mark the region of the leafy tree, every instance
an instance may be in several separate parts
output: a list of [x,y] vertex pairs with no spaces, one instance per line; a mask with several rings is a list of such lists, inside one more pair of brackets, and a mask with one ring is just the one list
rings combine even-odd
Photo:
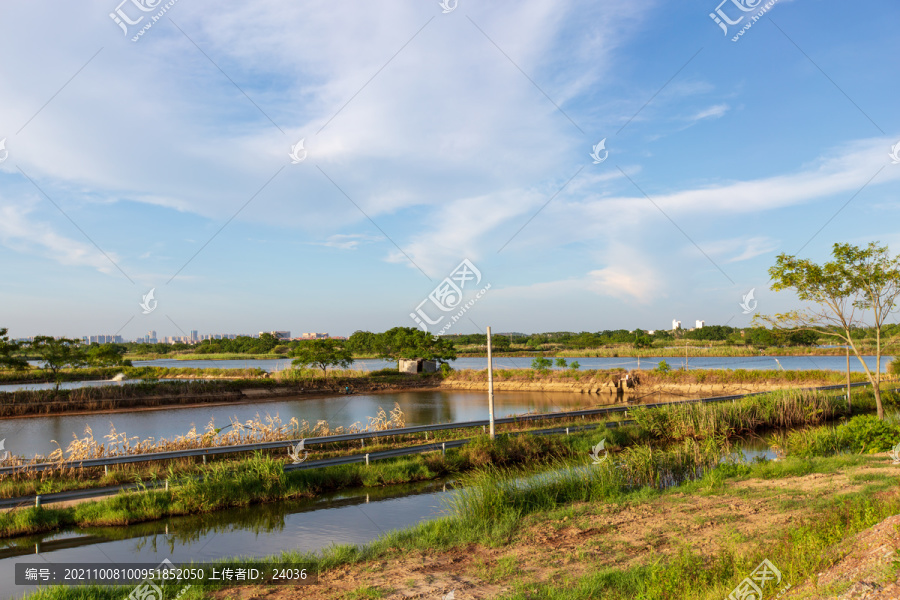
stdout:
[[105,344],[101,345],[93,345],[86,349],[85,356],[85,361],[92,366],[102,367],[107,366],[131,366],[131,362],[123,359],[126,349],[124,346],[115,344]]
[[326,339],[313,339],[315,340],[302,341],[295,349],[291,351],[290,356],[295,357],[292,362],[292,366],[309,367],[316,367],[323,370],[323,377],[327,377],[327,367],[334,367],[348,368],[352,364],[353,360],[350,350],[340,343],[340,340]]
[[[810,260],[784,254],[779,255],[775,265],[768,270],[773,282],[772,288],[777,291],[794,290],[800,300],[813,303],[814,307],[759,318],[780,328],[812,331],[823,337],[832,337],[846,344],[857,357],[874,389],[878,417],[883,420],[884,414],[880,388],[881,376],[881,341],[884,324],[900,295],[900,257],[891,257],[888,248],[873,241],[865,248],[839,243],[834,244],[832,251],[833,260],[822,265],[815,264]],[[875,335],[876,370],[873,374],[860,353],[852,329],[866,325],[867,316]]]
[[87,365],[86,353],[78,340],[66,338],[56,338],[49,336],[36,336],[33,341],[27,344],[28,351],[37,354],[44,363],[43,368],[52,372],[56,385],[57,392],[61,382],[60,372],[64,367],[77,368]]
[[492,343],[492,351],[504,352],[509,351],[511,347],[511,342],[508,336],[501,335],[492,336],[491,344]]
[[568,366],[565,358],[559,357],[560,358],[556,358],[555,363],[557,367],[561,368],[565,368]]
[[633,347],[638,349],[650,347],[652,344],[652,340],[649,336],[645,335],[636,335],[633,343]]
[[532,369],[543,373],[549,370],[553,364],[551,360],[547,358],[542,357],[538,357],[533,359],[532,364]]
[[413,327],[395,327],[377,336],[376,346],[378,355],[383,359],[395,361],[401,358],[420,358],[443,362],[456,359],[456,350],[450,341]]
[[572,361],[569,365],[569,368],[573,369],[571,370],[576,370],[580,368],[580,363],[576,361]]
[[20,349],[20,344],[15,341],[10,341],[7,335],[8,328],[0,328],[0,367],[6,368],[19,369],[27,368],[28,364],[25,359],[13,354]]
[[659,373],[664,374],[670,372],[671,368],[668,362],[663,360],[658,363],[656,368],[654,370]]

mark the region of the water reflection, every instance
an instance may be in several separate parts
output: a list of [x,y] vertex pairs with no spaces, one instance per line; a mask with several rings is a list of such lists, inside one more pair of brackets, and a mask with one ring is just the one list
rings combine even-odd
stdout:
[[[168,557],[172,562],[207,561],[230,557],[264,557],[284,551],[316,552],[334,544],[364,544],[391,530],[408,527],[444,514],[444,499],[453,493],[447,482],[440,481],[338,493],[309,500],[257,505],[207,514],[179,517],[122,527],[88,528],[0,541],[0,581],[12,581],[16,557],[28,556],[32,562],[95,562],[105,564],[135,562],[158,563]],[[27,591],[35,588],[11,587],[0,593],[0,598],[20,598]]]

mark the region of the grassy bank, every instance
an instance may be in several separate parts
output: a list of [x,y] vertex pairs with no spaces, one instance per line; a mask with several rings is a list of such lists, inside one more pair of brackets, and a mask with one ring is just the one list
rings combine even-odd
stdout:
[[[0,393],[0,417],[49,414],[62,412],[119,410],[136,407],[159,408],[170,405],[262,399],[267,396],[323,394],[343,394],[348,387],[353,392],[373,392],[438,386],[441,375],[429,374],[414,375],[399,373],[395,370],[369,372],[363,371],[329,372],[328,377],[322,377],[320,372],[299,369],[274,373],[264,378],[258,369],[234,369],[220,370],[198,369],[172,369],[160,367],[134,367],[132,373],[147,380],[139,383],[55,390],[29,390]],[[184,381],[157,381],[158,377],[184,378]],[[252,396],[243,394],[246,389],[255,390]],[[250,374],[251,378],[235,378],[242,374]],[[208,371],[219,371],[208,376]]]
[[[551,369],[540,371],[530,369],[494,369],[494,381],[523,382],[576,383],[586,386],[617,382],[629,371],[635,376],[638,385],[671,384],[764,384],[817,385],[842,384],[846,382],[846,373],[836,371],[818,370],[789,371],[783,370],[708,369],[702,370],[670,370],[666,373],[655,370],[639,370],[627,371],[623,369],[592,370],[584,369]],[[452,370],[444,379],[448,381],[473,382],[486,383],[488,379],[487,369],[479,370]],[[851,372],[851,382],[867,381],[865,374]]]

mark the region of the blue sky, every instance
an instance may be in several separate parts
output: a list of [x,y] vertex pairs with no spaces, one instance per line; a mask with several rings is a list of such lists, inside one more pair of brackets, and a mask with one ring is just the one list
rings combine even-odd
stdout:
[[[9,154],[0,165],[0,322],[13,336],[117,333],[131,339],[153,329],[163,336],[189,332],[326,331],[336,335],[414,324],[409,314],[464,258],[476,265],[489,289],[450,331],[463,334],[491,325],[495,332],[667,328],[673,319],[745,326],[752,318],[739,307],[743,295],[755,287],[759,313],[774,313],[795,305],[790,294],[769,292],[767,270],[781,251],[825,260],[833,243],[881,241],[900,253],[900,168],[888,155],[900,139],[896,22],[900,22],[900,6],[889,0],[874,0],[863,11],[838,1],[779,1],[734,43],[730,37],[763,6],[755,0],[728,0],[720,9],[733,20],[746,15],[726,36],[710,17],[718,2],[469,2],[444,14],[438,2],[177,2],[134,43],[130,37],[164,6],[153,0],[129,0],[118,8],[138,24],[126,36],[110,17],[116,2],[4,3],[0,8],[0,33],[9,52],[0,72],[0,136]],[[588,154],[602,138],[610,154],[597,165]],[[159,305],[148,315],[138,305],[152,287]],[[294,165],[288,153],[303,138],[306,159]]]

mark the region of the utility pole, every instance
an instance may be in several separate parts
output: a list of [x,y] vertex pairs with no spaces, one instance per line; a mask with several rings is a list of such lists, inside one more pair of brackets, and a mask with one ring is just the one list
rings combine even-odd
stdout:
[[495,439],[494,408],[493,386],[492,365],[492,358],[491,329],[488,325],[487,330],[487,348],[488,370],[488,396],[489,410],[490,432],[490,439]]

